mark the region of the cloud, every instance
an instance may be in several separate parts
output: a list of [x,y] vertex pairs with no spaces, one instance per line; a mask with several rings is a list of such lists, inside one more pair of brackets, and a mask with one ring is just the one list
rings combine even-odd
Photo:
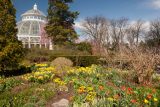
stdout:
[[160,0],[150,0],[147,4],[151,7],[155,9],[160,9]]
[[[145,21],[144,20],[143,25],[144,30],[149,31],[150,25],[150,21]],[[137,20],[132,20],[128,23],[131,25],[132,25],[136,24]]]
[[146,21],[143,26],[147,32],[148,30],[149,32],[150,26],[150,21]]
[[75,23],[74,28],[77,29],[83,29],[82,23],[84,22],[82,21],[75,21]]

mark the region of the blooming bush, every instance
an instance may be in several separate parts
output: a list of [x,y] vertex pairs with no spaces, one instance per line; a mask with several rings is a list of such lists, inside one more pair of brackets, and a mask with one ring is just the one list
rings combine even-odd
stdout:
[[54,67],[48,67],[48,65],[46,64],[36,64],[32,73],[31,74],[27,74],[23,76],[24,79],[29,81],[32,82],[44,83],[49,81],[53,79],[54,75],[55,69]]

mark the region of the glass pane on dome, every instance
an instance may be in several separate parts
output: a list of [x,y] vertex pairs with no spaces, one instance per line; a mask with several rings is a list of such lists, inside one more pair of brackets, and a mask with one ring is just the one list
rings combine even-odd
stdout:
[[39,36],[39,23],[35,21],[33,21],[31,27],[30,35]]
[[22,23],[22,25],[19,32],[21,33],[19,34],[26,34],[26,36],[29,32],[30,24],[30,22],[24,22],[26,23]]

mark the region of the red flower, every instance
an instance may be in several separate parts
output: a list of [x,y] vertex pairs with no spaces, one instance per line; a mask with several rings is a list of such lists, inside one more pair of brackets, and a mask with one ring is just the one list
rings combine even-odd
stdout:
[[132,91],[132,87],[131,89],[129,86],[128,91]]
[[129,87],[127,90],[127,94],[133,94],[132,88]]
[[151,93],[150,95],[149,93],[147,96],[148,99],[151,99],[152,97]]
[[131,103],[136,103],[137,101],[135,99],[131,99]]

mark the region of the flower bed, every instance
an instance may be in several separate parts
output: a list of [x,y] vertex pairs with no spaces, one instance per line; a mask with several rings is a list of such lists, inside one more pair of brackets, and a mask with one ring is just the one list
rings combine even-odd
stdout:
[[[89,67],[71,67],[73,68],[64,67],[67,72],[62,76],[56,76],[57,71],[56,67],[51,67],[47,64],[35,64],[32,68],[32,73],[27,74],[14,79],[12,78],[7,79],[3,78],[0,78],[0,86],[7,86],[11,89],[18,85],[22,85],[23,88],[26,84],[28,88],[18,94],[14,94],[10,92],[5,88],[2,93],[2,97],[0,97],[0,105],[1,104],[1,99],[5,99],[5,103],[9,100],[5,98],[5,91],[10,96],[6,97],[12,96],[16,98],[13,103],[18,104],[18,102],[22,102],[19,104],[22,106],[27,103],[27,104],[31,102],[30,100],[24,100],[25,96],[29,97],[33,90],[38,90],[34,94],[38,101],[45,100],[44,107],[48,100],[54,95],[58,95],[58,93],[70,93],[70,98],[68,98],[71,106],[76,107],[83,107],[87,106],[94,107],[158,107],[160,104],[160,91],[159,87],[153,84],[149,86],[141,84],[137,84],[132,81],[128,81],[130,80],[126,77],[132,76],[129,71],[122,71],[118,69],[108,68],[104,68],[97,65],[93,65]],[[157,75],[153,77],[158,84],[159,82],[159,77]],[[13,81],[18,81],[18,78],[23,78],[19,83]],[[39,95],[44,95],[43,99],[40,98]],[[39,104],[36,101],[31,103]],[[23,81],[27,81],[26,83]]]

